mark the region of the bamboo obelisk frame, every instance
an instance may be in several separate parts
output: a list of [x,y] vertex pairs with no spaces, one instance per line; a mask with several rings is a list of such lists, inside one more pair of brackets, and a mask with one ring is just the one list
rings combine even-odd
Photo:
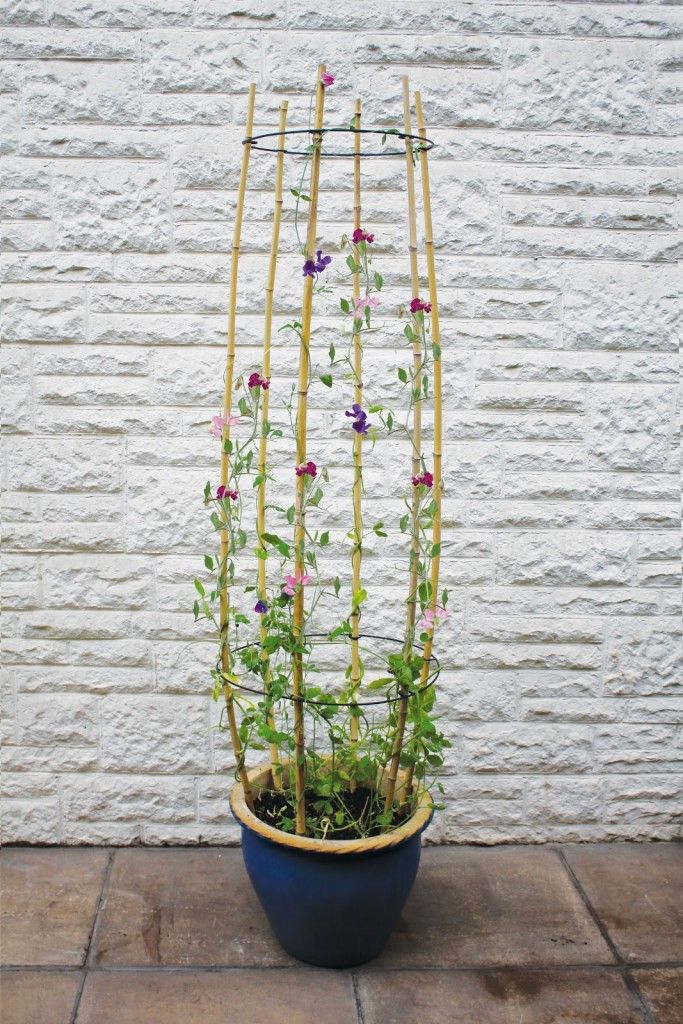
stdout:
[[[426,144],[419,147],[426,263],[430,302],[434,416],[432,477],[434,506],[431,562],[427,608],[435,612],[438,605],[442,501],[442,382],[439,320],[429,179],[427,138],[420,93],[414,93],[418,137]],[[226,421],[222,431],[220,481],[227,488],[230,477],[230,425],[235,365],[237,289],[241,234],[254,120],[255,85],[249,86],[246,125],[233,234],[223,414]],[[296,835],[306,833],[304,702],[304,637],[305,612],[303,587],[298,586],[292,604],[292,623],[296,646],[292,658],[292,688],[294,723],[294,758],[289,767],[289,786],[294,776]],[[220,535],[219,610],[223,688],[230,734],[247,805],[253,810],[253,796],[244,761],[231,682],[232,659],[229,641],[230,610],[227,568],[230,551],[229,513],[223,509]],[[314,278],[304,275],[301,317],[295,430],[297,465],[306,464],[308,399],[311,368],[310,352]],[[271,242],[265,296],[261,375],[270,380],[274,296],[282,213],[285,145],[280,146],[277,150]],[[326,66],[318,66],[313,120],[305,259],[313,259],[316,247],[325,93],[322,77]],[[420,294],[414,153],[408,78],[402,80],[406,170],[411,298]],[[353,441],[353,543],[351,561],[353,595],[362,589],[363,485],[362,436],[356,432]],[[261,548],[266,531],[269,388],[259,394],[258,484],[256,498],[257,532]],[[418,476],[422,465],[422,415],[424,356],[420,339],[413,339],[411,462],[412,476]],[[410,657],[415,639],[420,553],[416,527],[419,513],[419,496],[416,489],[411,498],[411,555],[406,613],[405,657]],[[294,574],[303,574],[307,563],[305,514],[307,474],[297,474],[294,513]],[[389,759],[385,793],[385,807],[393,806],[410,699],[401,697]],[[353,229],[361,229],[361,102],[356,99],[354,119],[353,174]],[[353,601],[349,619],[351,638],[350,694],[353,702],[359,694],[362,673],[359,606]],[[361,330],[353,330],[351,355],[354,404],[363,405],[363,367]],[[423,651],[419,688],[429,684],[434,625],[429,627]],[[264,644],[268,631],[262,613],[259,628],[266,695],[270,684],[270,670]],[[267,602],[267,560],[258,558],[258,600]],[[273,784],[280,789],[282,768],[277,744],[270,745]],[[352,276],[353,300],[361,299],[361,271],[357,265]],[[282,102],[279,113],[279,135],[285,139],[288,103]],[[358,721],[353,715],[349,731],[353,744],[359,740]],[[402,788],[403,800],[411,791],[413,772],[410,768]],[[354,321],[361,310],[354,308]]]
[[[221,437],[220,483],[224,488],[228,486],[229,472],[229,456],[228,445],[230,434],[229,419],[232,407],[236,336],[236,314],[238,274],[242,221],[251,147],[245,146],[243,149],[233,235],[228,318],[228,334],[223,405],[224,424]],[[229,533],[227,525],[220,532],[220,553],[219,582],[222,576],[222,584],[219,588],[219,619],[221,635],[221,665],[223,673],[223,692],[233,748],[239,768],[240,780],[243,786],[248,806],[253,810],[253,799],[249,780],[244,761],[235,712],[233,691],[226,677],[231,671],[231,659],[229,643],[229,599],[227,575],[227,566],[229,554]],[[255,102],[255,84],[249,86],[246,129],[248,136],[252,134]],[[223,511],[223,522],[228,514]]]
[[[307,412],[310,369],[310,347],[314,277],[306,276],[304,280],[299,355],[298,396],[296,422],[297,465],[305,464],[307,451]],[[295,760],[296,834],[305,835],[305,751],[303,693],[303,659],[301,651],[295,651],[293,658],[293,679]],[[325,66],[320,64],[316,83],[313,144],[311,163],[306,244],[306,259],[312,259],[315,253],[322,136],[324,104],[324,87],[322,82]],[[297,475],[295,510],[295,575],[303,574],[305,565],[305,523],[304,490],[307,479],[306,475]],[[304,592],[300,585],[294,593],[293,628],[295,643],[302,635],[304,616]]]
[[[433,433],[433,495],[436,506],[433,521],[432,547],[433,552],[431,566],[429,608],[434,612],[439,602],[438,592],[440,569],[440,553],[442,529],[442,435],[443,431],[441,341],[433,235],[428,160],[426,151],[422,148],[420,156],[426,260],[431,312],[431,335],[433,355],[434,422]],[[420,679],[420,687],[424,687],[427,681],[433,644],[434,626],[432,622],[423,651],[423,660]],[[418,135],[423,139],[427,138],[420,91],[415,92],[415,106]],[[413,779],[413,768],[411,764],[406,773],[404,793],[410,795]]]
[[[269,265],[265,294],[263,349],[261,374],[265,380],[269,380],[271,372],[272,327],[274,295],[283,201],[282,191],[284,163],[284,151],[277,154],[276,165],[273,219]],[[270,389],[266,388],[261,394],[258,464],[259,483],[257,491],[257,532],[261,549],[263,545],[262,539],[266,526],[267,439],[266,425],[268,421]],[[278,748],[274,742],[270,746],[273,785],[277,789],[282,789],[281,766]],[[266,602],[267,571],[265,558],[258,558],[258,595],[260,601]],[[264,644],[267,634],[263,613],[260,620],[261,659],[267,663],[269,659]],[[285,133],[288,103],[283,100],[279,113],[279,132]],[[270,669],[265,665],[264,684],[268,692],[270,681]],[[269,727],[274,728],[272,712],[269,718]]]
[[[362,464],[362,435],[355,431],[353,441],[353,482],[352,489],[353,511],[352,584],[352,594],[357,594],[361,587],[362,543],[363,534],[362,511],[362,491],[363,487]],[[354,700],[360,684],[361,672],[359,645],[360,615],[360,605],[353,602],[349,619],[351,630],[351,695]],[[362,405],[363,382],[362,377],[362,340],[358,318],[361,310],[354,308],[354,324],[358,323],[359,329],[353,332],[353,402]],[[361,229],[361,137],[358,131],[354,136],[354,156],[353,160],[354,176],[354,229]],[[360,298],[361,292],[360,266],[357,261],[353,277],[352,293],[354,301]],[[350,726],[351,741],[356,745],[359,735],[358,718],[352,714]],[[356,129],[361,129],[361,100],[356,99],[354,121]]]

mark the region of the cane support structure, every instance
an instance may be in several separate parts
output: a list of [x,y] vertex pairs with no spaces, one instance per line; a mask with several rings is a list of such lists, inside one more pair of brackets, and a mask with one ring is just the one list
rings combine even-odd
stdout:
[[[427,137],[420,94],[413,95],[417,130],[413,134],[409,82],[403,78],[403,131],[388,131],[403,143],[405,154],[409,267],[412,297],[420,294],[416,189],[417,167],[422,191],[426,271],[431,309],[430,329],[431,402],[434,416],[432,466],[433,481],[432,552],[425,605],[432,613],[431,622],[421,633],[422,644],[417,643],[418,590],[421,578],[421,550],[418,541],[419,495],[415,487],[410,504],[411,535],[403,653],[407,661],[419,654],[422,660],[419,682],[411,692],[402,692],[396,704],[394,731],[382,784],[387,810],[411,793],[412,765],[403,772],[400,793],[396,790],[411,701],[420,701],[420,690],[433,684],[431,669],[434,614],[438,608],[439,556],[441,538],[442,446],[441,350],[429,180],[428,155],[433,143]],[[253,136],[256,90],[250,86],[234,226],[231,261],[220,475],[221,484],[227,488],[230,476],[230,428],[235,370],[240,243],[251,151],[264,150],[276,153],[271,241],[265,290],[261,373],[263,380],[270,382],[274,301],[282,219],[285,155],[290,152],[288,141],[298,130],[287,128],[287,102],[280,104],[278,131]],[[333,149],[338,132],[345,131],[353,135],[353,226],[361,231],[362,157],[394,154],[363,151],[363,140],[368,137],[373,144],[380,130],[361,128],[361,102],[356,99],[352,124],[346,129],[324,127],[325,66],[318,66],[312,120],[308,130],[310,141],[306,154],[309,166],[305,260],[313,260],[316,251],[321,172],[327,150],[335,157],[346,155]],[[288,760],[287,776],[294,777],[296,800],[295,835],[306,836],[305,634],[306,624],[304,587],[297,587],[292,604],[292,627],[295,640],[291,665],[294,750]],[[246,767],[231,681],[233,655],[229,640],[230,602],[228,571],[229,533],[225,517],[220,534],[219,612],[221,681],[231,739],[245,803],[253,811],[253,795]],[[300,323],[296,395],[295,442],[297,467],[306,465],[314,278],[304,275]],[[406,465],[415,480],[424,467],[422,410],[429,389],[423,388],[426,362],[422,337],[412,337],[411,403]],[[363,438],[358,431],[353,437],[351,504],[352,517],[351,580],[353,596],[362,591],[363,541]],[[258,400],[258,481],[256,491],[256,525],[260,545],[268,534],[268,430],[270,394],[266,386]],[[297,474],[294,494],[293,553],[295,577],[306,572],[306,474]],[[349,706],[353,712],[363,687],[363,667],[360,648],[361,610],[355,599],[348,617],[350,627]],[[363,405],[363,350],[359,321],[354,318],[350,354],[353,404]],[[259,630],[266,701],[269,695],[270,671],[265,643],[267,632],[262,612]],[[270,759],[273,787],[280,788],[283,762],[277,743],[270,742]],[[258,560],[257,591],[258,600],[266,607],[267,569],[265,557]],[[361,272],[357,262],[352,274],[352,298],[356,307],[361,298]],[[357,717],[351,716],[350,733],[352,744],[358,741]],[[258,145],[263,138],[277,143],[271,146]]]

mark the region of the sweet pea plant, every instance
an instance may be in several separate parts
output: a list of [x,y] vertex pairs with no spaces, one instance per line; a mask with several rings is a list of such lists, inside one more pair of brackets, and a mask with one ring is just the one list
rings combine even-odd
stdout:
[[[300,453],[302,405],[295,409],[295,386],[285,390],[269,373],[269,356],[259,368],[245,367],[236,378],[237,412],[214,415],[210,428],[227,462],[227,477],[217,486],[207,481],[203,500],[221,545],[203,557],[208,580],[195,579],[194,619],[207,619],[217,634],[218,653],[212,673],[215,699],[225,698],[227,711],[238,710],[238,724],[231,726],[237,757],[236,774],[244,780],[244,761],[250,751],[269,751],[273,785],[253,798],[254,812],[277,828],[292,832],[302,819],[308,836],[324,839],[363,838],[395,827],[411,814],[419,787],[429,785],[442,763],[447,741],[438,728],[434,710],[436,662],[430,653],[434,631],[447,616],[448,592],[434,593],[432,567],[441,550],[432,535],[438,505],[434,474],[422,450],[418,413],[431,399],[429,382],[441,352],[430,328],[431,303],[414,294],[392,311],[391,329],[407,350],[405,362],[394,371],[403,401],[395,408],[383,401],[364,402],[362,371],[365,339],[378,328],[384,282],[374,260],[375,235],[358,224],[340,239],[339,256],[303,247],[301,272],[313,306],[338,290],[339,325],[325,366],[313,366],[304,318],[282,325],[303,348],[306,398],[320,387],[342,397],[336,409],[337,428],[348,437],[348,464],[353,467],[351,545],[352,583],[330,572],[333,531],[316,525],[327,512],[326,488],[336,469],[325,465],[323,450],[290,462],[292,501],[282,501],[283,485],[275,480],[276,464],[266,456],[268,441],[282,448],[288,437]],[[363,624],[368,592],[360,581],[366,528],[384,544],[407,547],[405,613],[394,642],[377,644],[370,635],[388,630]],[[410,453],[404,479],[395,482],[404,507],[396,522],[370,521],[361,505],[371,502],[363,483],[363,449],[385,444],[388,439],[404,440]],[[295,784],[296,770],[305,778],[305,811],[301,820]],[[300,184],[291,190],[298,208],[313,201]],[[257,491],[259,512],[252,522],[245,495]],[[269,410],[274,399],[284,413],[275,426]],[[330,88],[335,79],[325,74],[320,86]],[[319,628],[324,607],[328,629]],[[400,767],[405,782],[396,786]]]

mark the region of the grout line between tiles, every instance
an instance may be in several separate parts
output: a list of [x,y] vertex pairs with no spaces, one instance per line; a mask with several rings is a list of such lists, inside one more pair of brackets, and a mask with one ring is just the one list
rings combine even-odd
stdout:
[[[510,973],[591,972],[607,971],[617,973],[639,970],[683,969],[683,961],[659,961],[655,962],[635,962],[627,966],[607,963],[591,963],[507,964],[417,965],[413,964],[395,966],[369,963],[362,966],[362,973],[485,973],[505,971]],[[239,965],[209,965],[205,964],[185,965],[153,965],[139,964],[115,966],[99,966],[88,968],[88,974],[132,974],[136,973],[153,974],[230,973],[242,971],[258,972],[269,971],[277,972],[310,973],[324,972],[328,970],[301,963],[267,965],[252,963]],[[70,974],[82,972],[84,968],[71,965],[8,965],[0,968],[0,973],[57,973]]]
[[82,966],[83,974],[75,996],[71,1014],[69,1024],[75,1024],[77,1017],[86,980],[95,936],[98,926],[101,908],[105,897],[116,851],[112,850],[109,855],[103,876],[102,883],[91,930]]
[[634,1003],[641,1012],[646,1024],[658,1024],[653,1016],[647,1001],[643,996],[635,980],[628,970],[629,965],[624,960],[610,934],[593,905],[578,877],[569,863],[562,847],[556,847],[555,850],[567,873],[575,889],[615,959],[620,971],[622,979],[631,996]]
[[365,1024],[365,1018],[362,1000],[360,992],[359,980],[356,971],[351,971],[351,980],[353,996],[355,1004],[357,1019],[357,1024]]

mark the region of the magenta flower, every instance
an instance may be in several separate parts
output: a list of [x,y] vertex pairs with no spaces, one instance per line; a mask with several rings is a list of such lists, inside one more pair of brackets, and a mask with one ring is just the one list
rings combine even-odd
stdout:
[[304,587],[308,585],[312,582],[312,577],[297,570],[294,575],[286,575],[282,587],[282,593],[290,597],[294,596],[296,590],[298,586]]
[[295,467],[295,471],[298,478],[305,475],[310,475],[313,479],[317,474],[317,469],[316,464],[310,460],[306,463]]
[[209,433],[217,437],[221,436],[224,428],[230,426],[234,425],[239,422],[240,417],[231,415],[224,417],[220,415],[212,416],[212,425],[209,429]]
[[411,300],[410,307],[410,313],[416,313],[422,311],[427,313],[431,313],[431,303],[427,303],[423,302],[420,298],[416,297]]
[[266,602],[260,599],[256,603],[254,607],[254,612],[261,614],[265,614],[268,610],[268,606]]
[[352,300],[354,304],[356,312],[362,313],[367,306],[373,309],[378,307],[380,303],[379,299],[365,295],[364,297],[354,297]]
[[418,630],[423,631],[433,631],[437,625],[448,617],[448,612],[442,607],[436,605],[435,609],[426,609],[423,614],[423,618],[418,625]]
[[324,87],[329,87],[335,84],[335,77],[327,72],[323,72],[320,77],[320,80]]
[[357,244],[364,241],[370,244],[374,241],[374,234],[368,233],[360,228],[354,230],[352,237],[352,243]]
[[235,490],[231,490],[221,484],[217,489],[216,494],[216,498],[219,500],[229,499],[236,502],[238,498],[238,492]]
[[247,384],[250,389],[260,387],[264,390],[268,390],[270,386],[270,381],[260,376],[259,372],[254,372],[249,376]]
[[418,486],[422,484],[429,488],[433,487],[433,476],[431,472],[426,471],[419,475],[412,476],[412,482],[413,486]]
[[306,260],[303,266],[303,276],[317,277],[318,274],[326,270],[333,259],[328,255],[323,255],[322,250],[317,250],[315,260],[311,259]]

